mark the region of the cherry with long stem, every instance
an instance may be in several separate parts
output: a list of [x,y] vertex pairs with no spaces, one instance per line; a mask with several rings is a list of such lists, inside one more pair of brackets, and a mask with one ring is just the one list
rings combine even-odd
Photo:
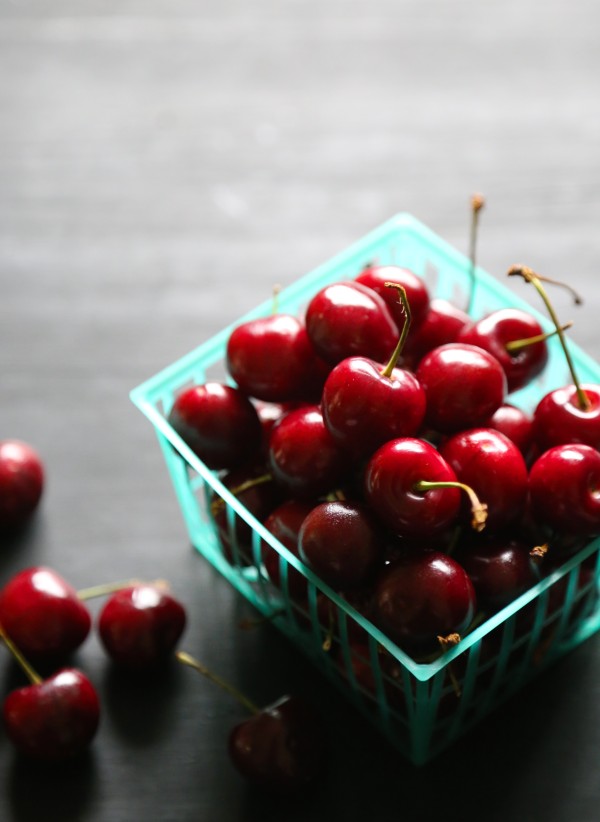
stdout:
[[478,229],[479,219],[479,215],[485,204],[484,198],[481,194],[477,193],[471,197],[471,217],[470,240],[470,287],[468,300],[466,308],[466,314],[471,314],[474,299],[476,280],[476,252]]
[[472,527],[475,531],[480,532],[484,530],[487,518],[488,507],[486,503],[481,502],[473,489],[469,486],[460,482],[446,481],[432,481],[420,480],[413,486],[415,491],[421,493],[432,490],[442,488],[456,488],[465,492],[469,498],[472,514],[472,519],[471,523]]

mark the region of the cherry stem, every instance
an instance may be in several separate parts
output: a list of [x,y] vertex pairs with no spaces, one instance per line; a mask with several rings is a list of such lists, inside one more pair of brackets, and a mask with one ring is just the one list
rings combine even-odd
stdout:
[[0,638],[4,643],[23,670],[32,684],[36,685],[42,683],[43,680],[41,676],[35,671],[12,641],[1,625],[0,626]]
[[[528,346],[541,342],[543,342],[559,333],[557,329],[555,330],[526,338],[510,341],[505,344],[505,348],[509,354],[515,353]],[[574,322],[570,321],[561,326],[561,330],[564,331],[572,327],[573,323]]]
[[409,332],[412,319],[412,315],[405,288],[401,284],[390,282],[385,282],[385,287],[396,288],[398,292],[399,301],[402,305],[405,316],[405,321],[397,344],[386,367],[381,371],[381,375],[385,377],[390,378],[404,347]]
[[325,652],[329,652],[331,649],[333,644],[334,628],[334,618],[333,607],[331,603],[329,603],[328,612],[327,631],[324,639],[322,643],[322,650]]
[[535,562],[538,563],[545,558],[547,554],[549,549],[549,543],[544,543],[543,545],[538,545],[531,549],[530,555]]
[[154,580],[149,582],[139,579],[133,579],[125,580],[102,584],[78,590],[76,595],[81,601],[85,601],[110,594],[122,590],[140,585],[146,585],[165,590],[171,589],[168,581],[161,579]]
[[238,622],[238,627],[243,630],[252,630],[264,624],[270,623],[285,613],[285,609],[277,609],[271,613],[257,618],[245,617]]
[[[228,489],[233,496],[237,496],[253,487],[273,481],[273,477],[270,473],[266,473],[255,478],[249,479],[232,489]],[[211,502],[211,512],[214,518],[222,508],[225,507],[225,500],[220,496]]]
[[257,715],[261,713],[260,708],[250,700],[236,688],[213,672],[192,656],[179,650],[175,655],[179,662],[190,667],[231,695],[243,706],[253,714]]
[[[444,653],[457,645],[461,640],[460,634],[456,633],[452,633],[447,636],[438,636],[437,638],[442,650]],[[454,691],[457,698],[460,698],[462,694],[462,690],[459,682],[450,663],[447,664],[447,672]]]
[[279,295],[282,288],[280,284],[276,284],[273,286],[272,297],[272,306],[271,313],[274,315],[278,313],[279,309]]
[[423,480],[416,483],[414,486],[414,492],[424,492],[441,488],[457,488],[464,491],[468,496],[471,504],[472,518],[471,525],[474,530],[480,532],[484,529],[487,518],[487,504],[481,502],[471,487],[460,482],[456,481],[427,481]]
[[470,315],[474,299],[476,280],[475,272],[476,266],[476,250],[478,226],[479,214],[485,204],[485,200],[481,194],[474,194],[471,199],[471,204],[472,214],[470,236],[470,291],[466,309],[466,313]]
[[541,282],[541,278],[529,267],[522,265],[513,265],[507,272],[507,276],[520,276],[534,287],[542,299],[554,324],[562,346],[570,373],[575,387],[579,404],[581,410],[588,410],[591,405],[578,380],[568,347],[567,342],[557,316],[545,290]]

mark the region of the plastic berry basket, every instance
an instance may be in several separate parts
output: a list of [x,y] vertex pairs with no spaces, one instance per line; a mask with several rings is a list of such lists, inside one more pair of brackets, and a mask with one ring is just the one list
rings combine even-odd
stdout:
[[[455,647],[425,662],[416,662],[290,553],[238,500],[172,429],[166,418],[178,393],[210,379],[226,379],[224,357],[230,326],[130,392],[132,400],[154,425],[193,546],[262,614],[269,617],[382,732],[394,746],[418,765],[428,761],[558,658],[594,634],[600,626],[600,539],[595,539],[507,607],[474,627]],[[470,281],[470,261],[410,215],[399,214],[280,293],[278,310],[300,315],[310,298],[326,283],[355,277],[367,263],[394,264],[409,268],[425,279],[431,294],[464,305]],[[534,314],[545,328],[547,319],[479,267],[471,312],[475,318],[500,307],[515,306]],[[511,402],[531,412],[544,393],[570,381],[558,343],[551,339],[548,365],[535,382],[509,398]],[[600,382],[600,366],[572,343],[570,351],[582,381]],[[278,588],[269,581],[262,560],[265,544],[278,553],[280,576]],[[251,527],[251,557],[241,557],[235,526],[242,520]],[[225,553],[211,510],[217,500],[224,511],[229,549]],[[300,602],[290,594],[289,572],[296,571],[306,578],[307,597]],[[272,305],[268,300],[235,323],[271,313]]]

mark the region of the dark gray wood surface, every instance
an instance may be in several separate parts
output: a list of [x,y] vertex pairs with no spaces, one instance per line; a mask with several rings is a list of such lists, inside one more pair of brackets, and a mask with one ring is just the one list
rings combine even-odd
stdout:
[[[191,551],[153,432],[128,399],[128,390],[267,297],[275,281],[285,285],[398,211],[410,211],[462,250],[468,249],[468,199],[474,190],[486,194],[478,261],[499,278],[513,262],[526,262],[551,276],[567,278],[586,295],[586,306],[576,312],[559,296],[558,309],[577,321],[572,337],[599,358],[600,262],[600,12],[594,0],[507,0],[487,3],[402,0],[304,0],[208,3],[195,0],[0,0],[0,437],[20,437],[37,446],[48,468],[47,493],[32,528],[0,555],[0,579],[27,565],[50,564],[79,587],[128,576],[168,577],[190,613],[184,646],[263,703],[290,689],[319,698],[332,742],[331,773],[316,794],[282,806],[250,792],[228,763],[224,745],[228,730],[240,717],[238,706],[187,670],[171,669],[157,680],[132,682],[112,672],[94,636],[76,658],[97,684],[104,702],[103,724],[89,757],[62,769],[33,768],[15,759],[4,736],[0,736],[0,819],[108,822],[219,820],[497,820],[596,821],[600,806],[600,645],[592,639],[433,764],[417,771],[402,761],[270,627],[242,633],[234,625],[250,608]],[[7,658],[0,669],[4,691],[18,680]]]

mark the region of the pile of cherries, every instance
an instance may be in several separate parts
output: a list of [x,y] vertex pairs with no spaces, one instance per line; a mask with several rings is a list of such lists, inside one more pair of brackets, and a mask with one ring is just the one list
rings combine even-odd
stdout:
[[[311,298],[302,317],[279,312],[241,323],[230,333],[225,354],[230,382],[211,381],[180,391],[168,416],[171,426],[248,510],[295,555],[351,605],[418,661],[427,659],[459,641],[477,623],[503,608],[600,532],[600,386],[579,384],[563,331],[547,296],[542,277],[524,266],[514,266],[508,274],[524,278],[543,298],[564,348],[573,382],[546,394],[531,415],[510,403],[511,394],[532,382],[546,367],[548,335],[533,315],[507,306],[475,320],[447,301],[431,299],[424,281],[406,268],[369,263],[355,278],[327,284]],[[234,564],[254,564],[250,527],[237,516],[234,533],[228,526],[225,503],[216,493],[211,510],[225,556]],[[309,613],[307,578],[290,566],[282,580],[280,555],[264,542],[260,568],[292,603]],[[321,594],[318,612],[325,626],[336,617]],[[553,596],[548,608],[562,605]]]

